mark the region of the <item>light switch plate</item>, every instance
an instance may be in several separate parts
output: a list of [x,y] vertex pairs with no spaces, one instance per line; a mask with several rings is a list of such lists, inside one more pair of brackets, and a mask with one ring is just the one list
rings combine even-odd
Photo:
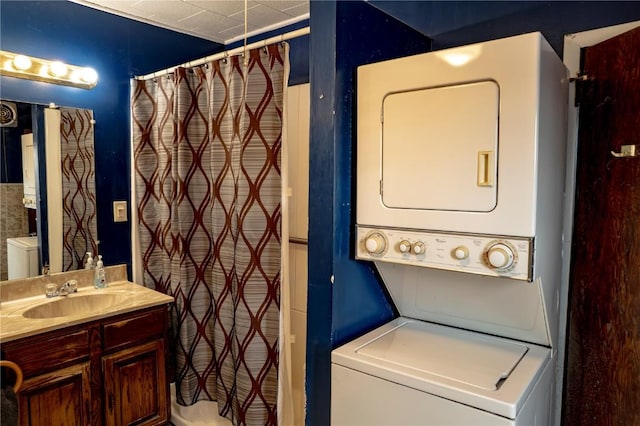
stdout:
[[113,218],[114,222],[127,222],[127,201],[113,201]]

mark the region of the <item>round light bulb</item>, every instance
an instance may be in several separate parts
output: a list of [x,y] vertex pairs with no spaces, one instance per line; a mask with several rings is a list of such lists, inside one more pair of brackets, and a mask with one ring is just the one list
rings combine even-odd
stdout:
[[62,77],[67,74],[67,65],[61,62],[57,61],[50,63],[50,67],[49,69],[51,74],[57,77]]
[[30,58],[24,55],[17,55],[13,60],[13,65],[16,69],[24,71],[24,70],[28,70],[32,66],[32,62]]
[[46,78],[50,77],[49,66],[46,64],[42,64],[39,69],[39,73],[38,74],[42,77]]
[[81,74],[79,70],[73,70],[70,75],[69,78],[72,82],[79,83],[83,82],[82,81],[81,78]]
[[87,67],[82,69],[80,77],[83,82],[90,84],[96,83],[98,78],[98,74],[97,73],[94,69],[90,68]]

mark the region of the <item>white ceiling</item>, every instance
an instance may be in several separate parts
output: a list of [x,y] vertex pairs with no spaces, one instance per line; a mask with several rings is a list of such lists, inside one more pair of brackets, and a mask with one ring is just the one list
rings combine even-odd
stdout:
[[[191,35],[223,44],[228,44],[243,38],[245,30],[245,0],[70,0],[76,3],[128,18]],[[249,36],[285,26],[309,18],[309,0],[247,0],[247,32]]]

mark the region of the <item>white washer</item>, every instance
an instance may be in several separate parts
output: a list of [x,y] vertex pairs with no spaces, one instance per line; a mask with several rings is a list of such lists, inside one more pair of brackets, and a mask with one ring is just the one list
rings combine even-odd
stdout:
[[332,351],[332,374],[331,425],[519,425],[550,424],[549,414],[552,395],[554,364],[549,348],[402,317],[394,320]]
[[401,317],[332,351],[331,421],[333,425],[544,425],[552,423],[554,392],[558,333],[563,185],[568,77],[565,67],[540,32],[360,66],[357,73],[358,83],[356,258],[374,262]]
[[32,277],[39,275],[38,246],[37,237],[16,237],[16,238],[7,238],[8,279],[16,279]]
[[[552,347],[543,294],[543,276],[529,281],[533,243],[530,239],[373,228],[359,228],[358,249],[372,258],[401,316],[394,320],[332,351],[332,384],[331,413],[332,425],[550,425],[555,374],[555,351]],[[497,248],[511,252],[509,268],[496,274],[491,254]],[[422,250],[402,250],[402,245],[420,246]],[[371,240],[380,244],[366,243]]]

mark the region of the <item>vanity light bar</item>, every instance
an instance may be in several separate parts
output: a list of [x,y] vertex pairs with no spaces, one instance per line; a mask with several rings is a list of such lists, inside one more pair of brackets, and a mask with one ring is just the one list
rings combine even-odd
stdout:
[[40,58],[32,57],[7,51],[0,51],[0,75],[26,79],[87,89],[91,89],[96,86],[98,78],[96,71],[91,68],[72,65],[63,63],[59,61],[53,61]]

